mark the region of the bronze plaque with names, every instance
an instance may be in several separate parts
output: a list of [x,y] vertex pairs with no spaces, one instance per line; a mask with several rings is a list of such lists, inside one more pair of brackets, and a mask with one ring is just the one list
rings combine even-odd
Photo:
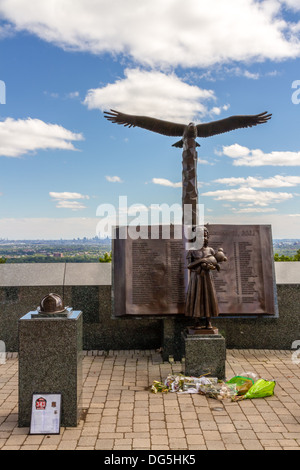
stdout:
[[[143,227],[142,238],[131,238],[126,227],[117,228],[113,242],[113,310],[115,316],[130,315],[168,315],[184,314],[185,297],[188,284],[188,271],[186,267],[186,243],[181,234],[182,226],[172,226],[168,237],[168,231],[164,232],[161,226]],[[220,316],[249,316],[264,315],[273,316],[277,315],[276,288],[273,257],[271,227],[267,225],[221,225],[209,224],[209,245],[217,251],[222,246],[229,261],[221,263],[221,270],[213,272],[214,280],[219,306]]]
[[221,272],[214,272],[214,281],[218,299],[220,315],[224,316],[255,315],[270,315],[274,316],[278,314],[275,275],[271,226],[267,225],[209,225],[209,245],[216,250],[221,246],[229,260],[221,264]]
[[154,226],[143,227],[144,232],[142,236],[146,238],[132,239],[128,231],[128,227],[117,228],[115,238],[113,242],[113,294],[114,312],[115,316],[124,315],[151,315],[184,314],[186,277],[184,244],[181,226]]

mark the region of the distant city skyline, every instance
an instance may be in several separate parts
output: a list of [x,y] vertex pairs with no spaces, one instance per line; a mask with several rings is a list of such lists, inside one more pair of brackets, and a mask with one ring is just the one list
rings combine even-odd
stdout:
[[154,204],[181,204],[181,150],[171,147],[176,140],[139,129],[113,125],[104,119],[103,112],[112,108],[127,113],[146,115],[182,123],[211,121],[239,114],[256,114],[266,111],[272,113],[272,119],[267,124],[199,140],[198,159],[199,202],[204,205],[205,224],[272,224],[273,238],[300,238],[300,148],[299,129],[300,107],[300,3],[295,0],[192,0],[163,2],[159,0],[116,0],[109,2],[102,0],[31,0],[30,9],[26,0],[0,0],[0,239],[70,239],[96,236],[99,219],[96,208],[105,204],[118,205],[119,197],[127,197],[129,208],[133,205],[149,208]]
[[[56,239],[52,240],[48,239],[23,239],[14,240],[6,239],[0,239],[0,244],[13,243],[13,242],[26,244],[28,242],[39,243],[44,244],[42,243],[52,242],[57,243],[61,242],[66,243],[79,241],[82,242],[88,242],[100,240],[103,241],[111,241],[111,240],[108,236],[106,239],[97,237],[91,238],[84,237],[84,238],[62,239]],[[290,242],[292,243],[297,241],[298,243],[300,240],[300,238],[296,239],[288,239],[290,238],[282,239],[277,239],[273,238],[273,241],[277,244],[279,244],[283,242]]]

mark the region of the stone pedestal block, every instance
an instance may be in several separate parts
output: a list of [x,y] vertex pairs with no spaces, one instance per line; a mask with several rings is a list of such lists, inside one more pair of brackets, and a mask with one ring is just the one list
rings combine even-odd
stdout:
[[217,377],[221,380],[225,378],[226,347],[225,343],[225,339],[221,334],[211,335],[205,335],[189,334],[187,330],[182,333],[183,346],[185,361],[185,375],[198,377],[205,374],[212,376]]
[[65,427],[76,427],[79,421],[81,410],[82,378],[82,312],[71,310],[68,317],[39,318],[38,312],[31,312],[19,319],[19,427],[30,427],[32,393],[51,394],[62,393],[62,406],[61,425]]

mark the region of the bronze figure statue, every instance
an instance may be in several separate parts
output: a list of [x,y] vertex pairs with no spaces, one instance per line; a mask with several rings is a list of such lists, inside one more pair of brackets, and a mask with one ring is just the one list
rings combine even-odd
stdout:
[[203,330],[200,326],[200,318],[205,318],[205,330],[213,330],[211,323],[211,318],[219,316],[219,311],[217,297],[212,276],[212,270],[220,270],[220,263],[228,260],[221,247],[217,252],[212,248],[208,246],[209,233],[206,227],[204,229],[204,240],[202,248],[198,250],[189,250],[187,254],[188,264],[188,268],[190,272],[190,277],[186,299],[185,311],[185,315],[195,319],[195,330]]

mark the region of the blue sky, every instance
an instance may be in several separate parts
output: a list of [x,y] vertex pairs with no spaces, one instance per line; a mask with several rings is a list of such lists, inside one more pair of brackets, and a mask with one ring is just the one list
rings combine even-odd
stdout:
[[300,103],[300,6],[298,0],[185,0],[143,0],[50,0],[0,0],[0,100],[0,238],[69,238],[95,235],[98,221],[97,208],[104,204],[119,205],[119,196],[126,196],[129,207],[135,204],[147,211],[152,204],[181,204],[181,149],[171,148],[176,139],[141,130],[114,125],[104,119],[103,111],[112,108],[128,113],[147,115],[177,122],[207,122],[239,114],[257,114],[264,111],[272,113],[272,121],[250,129],[243,129],[205,139],[199,139],[198,166],[199,202],[204,205],[205,223],[272,224],[274,238],[300,238]]

